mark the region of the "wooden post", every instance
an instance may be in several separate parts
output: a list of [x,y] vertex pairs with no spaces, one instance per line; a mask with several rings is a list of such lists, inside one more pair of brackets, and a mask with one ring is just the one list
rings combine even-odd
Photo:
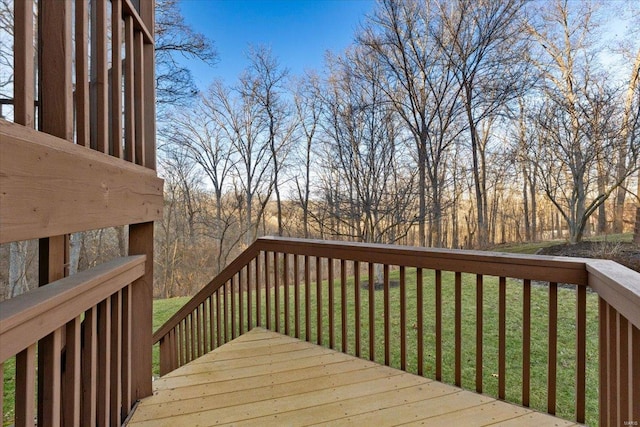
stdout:
[[142,254],[148,256],[145,265],[145,274],[132,284],[131,303],[133,309],[131,315],[131,339],[137,350],[131,353],[132,366],[131,373],[131,384],[132,402],[152,394],[152,310],[153,296],[153,222],[129,225],[129,255],[137,255]]
[[[72,5],[70,1],[42,0],[39,5],[39,34],[38,45],[39,63],[40,108],[39,112],[40,130],[69,141],[73,141],[73,130],[72,73],[71,60],[72,54],[71,29]],[[38,348],[38,425],[57,425],[60,421],[60,405],[61,385],[60,370],[61,334],[59,330],[40,341]],[[62,235],[41,239],[39,245],[39,285],[43,286],[65,276],[65,266],[68,256],[66,236]]]

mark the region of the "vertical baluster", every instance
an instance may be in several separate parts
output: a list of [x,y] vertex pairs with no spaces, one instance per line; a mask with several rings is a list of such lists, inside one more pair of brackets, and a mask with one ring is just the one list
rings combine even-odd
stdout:
[[311,330],[310,317],[311,319],[310,310],[310,295],[311,291],[310,276],[309,256],[304,256],[304,270],[305,292],[305,337],[306,341],[311,341]]
[[228,291],[228,285],[227,287],[228,281],[223,284],[222,288],[223,302],[223,319],[224,339],[224,343],[227,343],[229,341],[228,328],[229,324],[229,320],[228,316],[229,314]]
[[236,275],[233,275],[230,280],[230,299],[231,333],[231,339],[235,339],[236,335],[236,283],[237,285]]
[[499,277],[499,315],[498,324],[499,329],[498,336],[499,334],[498,351],[498,396],[501,400],[505,398],[506,372],[506,279],[503,277]]
[[76,317],[67,323],[65,327],[65,349],[65,374],[63,378],[63,394],[64,398],[63,405],[63,424],[72,425],[76,426],[80,425],[80,405],[81,373],[81,317]]
[[16,355],[15,404],[15,417],[14,421],[16,426],[33,426],[35,417],[34,409],[35,405],[36,379],[36,351],[37,345],[33,344]]
[[120,290],[111,297],[111,350],[110,361],[111,367],[110,374],[111,372],[110,385],[111,389],[110,404],[111,420],[120,424],[121,409],[122,403],[122,384],[121,380],[122,360],[121,356],[122,352],[122,291]]
[[119,158],[123,158],[122,149],[122,57],[121,53],[122,45],[122,0],[111,0],[112,15],[111,16],[111,41],[112,45],[111,54],[112,57],[111,62],[111,112],[110,116],[112,145],[112,155]]
[[547,412],[555,416],[556,408],[556,380],[557,358],[557,283],[551,282],[549,285],[549,312],[548,333],[549,337],[548,356],[548,386]]
[[285,329],[284,333],[287,335],[290,335],[290,300],[289,277],[289,254],[285,253],[283,255],[284,258],[283,263],[284,263],[283,267],[284,295],[284,315]]
[[442,292],[441,294],[442,283],[441,270],[436,270],[435,273],[435,339],[436,353],[435,357],[436,373],[436,381],[442,381]]
[[[46,356],[51,358],[45,361],[44,366],[45,367],[44,380],[45,408],[43,422],[39,425],[48,426],[56,426],[60,424],[62,419],[61,415],[61,371],[62,337],[63,329],[58,327],[51,335],[52,354]],[[43,357],[39,353],[38,357]]]
[[197,332],[198,338],[197,337],[198,343],[197,347],[198,351],[198,357],[201,357],[204,353],[205,333],[204,329],[205,325],[205,310],[204,303],[200,303],[197,308],[198,312],[198,328]]
[[218,288],[215,293],[216,301],[216,321],[217,343],[217,347],[220,347],[222,344],[222,327],[221,298],[221,294],[222,288]]
[[334,266],[334,261],[332,258],[328,258],[327,262],[328,268],[328,311],[329,333],[329,347],[335,350],[334,320]]
[[636,404],[640,401],[640,329],[634,325],[630,325],[631,329],[631,360],[632,372],[631,376],[632,380],[631,389],[631,397],[630,401],[633,407],[631,413],[630,420],[640,420],[640,405]]
[[[361,306],[360,283],[360,265],[359,261],[354,261],[354,295],[355,311],[354,315],[355,331],[355,355],[360,358],[361,355]],[[343,259],[342,262],[342,270],[344,275],[345,299],[346,301],[346,266]],[[344,320],[345,326],[347,317],[345,308]],[[348,351],[347,350],[346,340],[344,346],[344,352]],[[347,335],[345,330],[345,337]]]
[[384,313],[383,311],[384,319],[384,357],[385,365],[390,365],[390,315],[391,317],[389,302],[390,295],[389,294],[389,267],[386,263],[383,267],[383,286],[384,288],[383,299]]
[[462,333],[462,321],[461,317],[462,303],[462,281],[460,272],[455,272],[455,293],[454,297],[455,303],[455,322],[454,330],[455,328],[454,336],[455,342],[454,347],[455,371],[454,375],[455,383],[459,388],[461,385],[461,355]]
[[421,376],[424,375],[424,323],[423,314],[424,310],[423,305],[423,273],[422,268],[416,268],[416,291],[417,331],[417,374]]
[[[170,331],[170,336],[171,350],[170,354],[171,358],[171,370],[175,370],[179,367],[177,359],[177,346],[178,346],[176,338],[176,327]],[[122,415],[126,415],[128,412],[128,405],[125,405],[123,409],[127,412]]]
[[[617,340],[618,344],[618,359],[617,364],[619,368],[617,373],[618,377],[618,410],[618,423],[631,420],[630,403],[629,397],[631,374],[629,367],[629,321],[623,316],[618,314]],[[635,402],[637,406],[640,402]]]
[[125,30],[124,34],[125,46],[124,71],[124,132],[125,136],[124,159],[130,162],[135,162],[135,91],[134,93],[135,81],[134,76],[135,72],[134,49],[134,25],[132,16],[125,16]]
[[295,337],[300,339],[300,295],[299,266],[299,262],[298,255],[294,253],[294,259],[293,257],[294,265],[294,309]]
[[134,140],[135,162],[137,164],[145,166],[146,159],[145,144],[146,140],[145,131],[145,109],[149,107],[145,105],[144,99],[146,100],[144,86],[145,80],[144,43],[141,31],[134,31],[134,95],[134,116],[135,136]]
[[211,351],[216,348],[215,343],[215,329],[214,325],[215,321],[214,302],[214,296],[212,293],[207,299],[207,303],[209,306],[209,338],[210,346],[209,350]]
[[606,425],[608,421],[609,403],[609,399],[611,392],[608,379],[608,375],[611,370],[611,365],[608,356],[608,351],[609,338],[608,333],[610,329],[608,326],[608,303],[602,298],[598,297],[599,305],[599,370],[599,425]]
[[270,284],[269,265],[268,252],[264,251],[264,274],[265,288],[266,320],[266,328],[270,330],[271,328],[271,297]]
[[531,340],[531,280],[528,279],[524,281],[523,296],[523,361],[522,384],[522,405],[526,407],[530,406],[530,362]]
[[[76,138],[77,144],[83,146],[90,146],[90,139],[89,70],[88,63],[89,55],[88,51],[89,31],[89,26],[88,1],[75,1],[75,68],[76,72],[75,87]],[[15,74],[16,78],[22,73],[16,67]],[[30,19],[33,12],[32,6],[29,11]],[[28,4],[33,2],[17,2]],[[34,39],[32,34],[29,40]]]
[[98,377],[97,416],[99,425],[109,425],[110,391],[110,376],[111,366],[110,362],[111,346],[111,300],[108,298],[98,305]]
[[97,354],[98,350],[97,335],[97,307],[94,307],[85,312],[83,335],[82,364],[82,376],[83,386],[81,398],[82,402],[82,425],[96,425],[97,377]]
[[586,286],[577,286],[576,339],[576,356],[577,360],[576,371],[576,421],[579,423],[585,423],[586,397]]
[[95,14],[95,20],[92,20],[93,33],[91,55],[93,62],[91,69],[92,75],[92,79],[95,89],[95,111],[93,115],[96,119],[91,121],[91,125],[95,126],[95,147],[91,146],[102,153],[109,153],[108,129],[108,61],[107,40],[108,36],[107,31],[107,0],[96,0],[91,4],[92,14]]
[[483,301],[484,297],[483,292],[483,276],[479,274],[476,277],[476,345],[475,376],[476,392],[478,393],[482,393],[483,387]]
[[322,344],[322,337],[323,333],[322,328],[322,257],[316,257],[316,305],[317,325],[316,329],[317,337],[317,344],[320,345]]
[[400,266],[400,343],[401,369],[406,371],[406,361],[407,357],[406,350],[406,304],[406,274],[404,266]]
[[[342,258],[340,261],[341,307],[341,351],[347,354],[348,344],[348,332],[347,299],[347,285],[346,287],[347,280],[346,261]],[[357,318],[359,308],[356,301],[355,314]],[[357,288],[357,279],[355,285]],[[356,340],[358,339],[356,332]]]
[[276,251],[273,254],[273,265],[274,287],[274,305],[275,327],[275,331],[280,332],[281,331],[280,322],[280,307],[279,276],[278,265],[279,255]]
[[255,276],[251,274],[251,265],[255,266],[255,259],[247,265],[247,273],[246,271],[247,277],[247,330],[251,330],[253,327],[253,316],[252,297],[252,280]]
[[618,312],[612,306],[607,303],[607,326],[608,330],[607,335],[608,342],[607,351],[607,355],[609,364],[608,381],[609,392],[608,399],[608,416],[607,425],[619,425],[618,418],[618,407],[617,403],[618,387],[619,383],[618,378],[619,367],[618,362],[618,344],[617,339],[618,317]]
[[256,285],[255,289],[256,297],[256,324],[259,328],[262,326],[261,311],[261,294],[263,286],[261,286],[260,275],[260,256],[258,255],[255,259],[255,273]]
[[189,327],[190,329],[190,361],[194,360],[198,357],[197,354],[197,306],[196,309],[190,313],[189,317],[190,323]]
[[247,267],[245,267],[240,270],[238,274],[239,278],[238,279],[239,287],[238,291],[239,309],[239,325],[240,329],[239,332],[240,335],[244,334],[245,329],[244,326],[244,303],[243,299],[244,291],[244,286],[242,285],[246,282],[242,279],[244,278],[243,272],[246,271]]
[[374,267],[373,263],[369,262],[368,265],[368,285],[369,307],[368,319],[369,329],[369,357],[371,361],[375,360],[375,316],[374,275]]
[[176,326],[176,338],[177,358],[177,362],[178,366],[182,366],[183,364],[183,347],[182,342],[183,344],[182,329],[182,322],[178,322]]
[[[131,386],[131,359],[133,350],[131,337],[132,322],[131,324],[132,314],[132,287],[129,285],[123,288],[123,316],[122,321],[123,325],[122,348],[122,415],[126,417],[133,405]],[[176,368],[175,342],[172,350],[173,354],[174,363],[172,369]]]

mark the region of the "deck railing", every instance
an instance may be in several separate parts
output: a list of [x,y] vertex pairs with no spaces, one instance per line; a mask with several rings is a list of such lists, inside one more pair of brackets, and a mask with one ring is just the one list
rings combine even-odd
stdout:
[[[600,424],[616,424],[640,418],[636,402],[640,401],[640,338],[637,331],[640,324],[640,274],[608,261],[402,247],[396,246],[274,238],[264,238],[256,241],[154,334],[154,342],[160,342],[161,375],[173,370],[257,326],[261,326],[421,375],[426,375],[507,400],[584,422],[588,405],[597,406],[599,389]],[[591,312],[597,298],[588,286],[600,294],[600,379],[587,376],[587,364],[598,364],[598,345],[591,345],[598,330],[598,312]]]
[[[75,425],[120,425],[129,413],[135,400],[132,396],[132,303],[132,283],[145,275],[145,255],[138,255],[116,259],[91,269],[49,284],[34,291],[0,303],[0,373],[5,362],[15,356],[15,407],[14,422],[16,426],[34,426],[36,418],[38,426]],[[36,369],[42,369],[36,391]],[[0,395],[2,395],[4,381],[0,381]],[[38,344],[47,343],[38,350]]]
[[[4,424],[27,425],[120,425],[122,413],[128,413],[133,401],[152,394],[152,363],[151,338],[153,274],[153,222],[163,217],[163,185],[156,172],[154,38],[154,0],[18,0],[9,2],[9,32],[5,41],[11,50],[6,60],[13,62],[13,90],[7,86],[8,105],[0,124],[0,244],[38,239],[37,284],[43,287],[0,305],[0,364],[15,354],[17,359],[15,417],[9,404],[0,416]],[[122,226],[129,238],[120,253],[132,256],[65,279],[70,273],[70,234],[115,226]],[[131,352],[128,339],[137,344],[139,350]],[[11,377],[3,393],[11,395]],[[106,276],[120,272],[115,282]],[[124,321],[127,328],[120,328],[119,321]]]

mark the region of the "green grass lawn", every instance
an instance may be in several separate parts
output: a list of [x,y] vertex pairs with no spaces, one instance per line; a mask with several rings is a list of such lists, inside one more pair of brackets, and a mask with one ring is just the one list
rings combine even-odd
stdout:
[[[558,295],[557,416],[574,419],[576,369],[575,364],[576,294],[573,289],[559,288]],[[548,305],[548,290],[546,286],[533,285],[531,295],[531,372],[530,407],[546,413],[547,389]],[[506,300],[506,400],[520,404],[522,396],[522,281],[508,280]],[[483,393],[493,396],[498,394],[498,279],[485,277],[483,296]],[[462,274],[462,387],[475,391],[476,318],[476,275]],[[588,293],[587,301],[587,424],[597,425],[598,314],[596,294]],[[454,273],[442,273],[442,335],[443,343],[442,378],[444,382],[454,383]],[[434,272],[424,271],[423,311],[424,315],[424,375],[435,379],[435,295]],[[407,345],[407,371],[417,374],[417,318],[416,269],[406,269]],[[400,289],[393,286],[389,292],[390,343],[390,366],[400,368]],[[376,290],[374,297],[375,315],[374,324],[374,361],[384,364],[384,291]],[[305,337],[304,283],[301,283],[300,338],[317,342],[317,292],[313,277],[310,289],[310,337]],[[355,355],[355,285],[352,276],[346,282],[347,296],[347,353]],[[360,319],[361,357],[369,359],[369,323],[368,318],[369,298],[367,289],[360,289]],[[341,351],[341,289],[338,277],[334,281],[334,348]],[[321,293],[322,340],[323,346],[329,346],[329,331],[328,283],[324,280]],[[289,288],[290,334],[295,334],[293,288]],[[280,332],[284,332],[284,288],[280,288]],[[166,312],[165,306],[176,306],[174,300],[156,302],[155,307]],[[397,269],[390,272],[390,281],[397,281],[399,273]],[[262,308],[261,326],[266,324],[266,314]],[[272,310],[272,329],[275,328],[275,315]],[[272,288],[271,305],[275,301]],[[363,273],[361,283],[368,279]],[[264,307],[265,296],[263,291],[262,302]],[[243,297],[246,306],[246,293]]]

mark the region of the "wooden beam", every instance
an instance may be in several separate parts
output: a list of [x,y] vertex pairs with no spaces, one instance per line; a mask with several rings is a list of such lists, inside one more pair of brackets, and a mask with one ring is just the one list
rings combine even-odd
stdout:
[[155,176],[155,172],[112,157],[108,157],[94,151],[24,127],[0,120],[0,189],[0,243],[38,238],[112,226],[158,220],[162,217],[163,201],[162,189],[163,181]]

